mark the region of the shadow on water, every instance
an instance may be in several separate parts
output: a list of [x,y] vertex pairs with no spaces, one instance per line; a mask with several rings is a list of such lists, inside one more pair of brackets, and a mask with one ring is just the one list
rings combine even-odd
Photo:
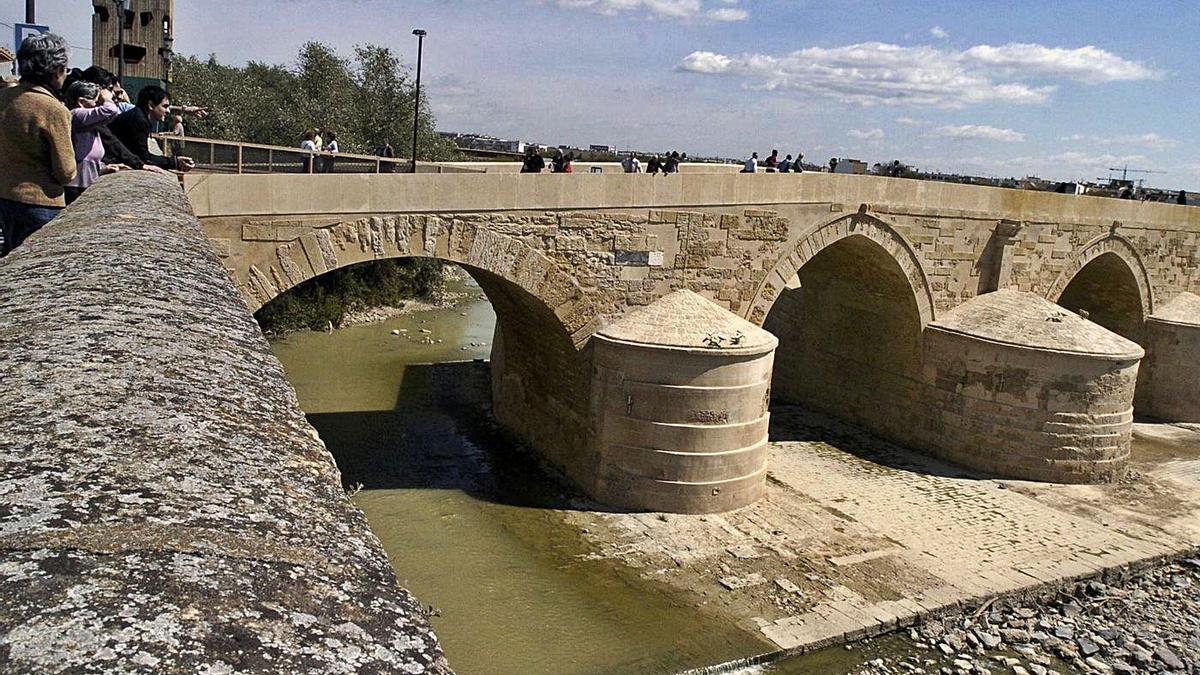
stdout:
[[596,506],[544,468],[514,436],[497,424],[490,414],[490,376],[488,364],[482,360],[428,364],[406,365],[395,410],[359,411],[308,414],[309,422],[317,429],[337,461],[345,488],[361,485],[365,489],[422,489],[459,490],[479,500],[511,506],[556,510],[592,509]]
[[773,404],[770,409],[771,415],[769,432],[772,442],[820,443],[885,469],[942,477],[975,480],[995,479],[997,476],[953,464],[877,436],[865,428],[798,405],[786,404]]

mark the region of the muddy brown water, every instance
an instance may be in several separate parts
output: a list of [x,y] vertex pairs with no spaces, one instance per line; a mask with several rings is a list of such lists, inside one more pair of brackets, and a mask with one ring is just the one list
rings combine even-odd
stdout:
[[362,485],[355,498],[387,551],[400,582],[434,611],[432,622],[453,668],[463,675],[502,673],[554,674],[712,672],[799,674],[859,672],[872,658],[930,660],[936,655],[895,636],[806,654],[765,665],[742,664],[773,649],[766,641],[607,561],[583,559],[590,550],[582,533],[566,521],[565,512],[590,505],[546,474],[490,419],[487,364],[495,321],[490,305],[469,282],[451,286],[469,297],[455,307],[403,315],[387,321],[326,332],[302,332],[271,341],[305,412],[338,462],[346,486]]

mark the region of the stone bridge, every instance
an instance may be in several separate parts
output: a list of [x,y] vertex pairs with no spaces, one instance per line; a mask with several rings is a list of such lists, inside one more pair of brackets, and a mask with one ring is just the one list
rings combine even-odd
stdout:
[[424,256],[459,264],[479,282],[499,319],[492,360],[495,414],[587,493],[620,507],[709,512],[746,504],[763,492],[769,403],[774,400],[809,405],[865,426],[878,434],[982,471],[1037,480],[1084,482],[1119,478],[1129,454],[1133,413],[1175,421],[1200,421],[1200,267],[1200,208],[877,177],[820,174],[486,175],[187,176],[184,189],[219,257],[253,311],[293,286],[331,270],[382,258]]

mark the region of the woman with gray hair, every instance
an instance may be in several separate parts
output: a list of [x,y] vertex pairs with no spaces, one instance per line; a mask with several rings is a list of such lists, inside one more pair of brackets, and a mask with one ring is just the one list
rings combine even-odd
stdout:
[[64,186],[76,177],[76,164],[71,135],[71,115],[57,97],[66,75],[69,55],[67,42],[58,35],[46,33],[26,36],[17,52],[20,78],[18,86],[0,90],[0,230],[4,234],[0,246],[0,256],[5,255],[48,222],[65,206]]
[[69,109],[72,121],[72,136],[77,172],[76,178],[65,186],[66,204],[70,204],[103,174],[110,173],[123,168],[118,164],[103,164],[105,150],[99,134],[99,129],[114,119],[120,112],[113,100],[113,92],[94,83],[82,80],[77,80],[66,87],[64,101]]

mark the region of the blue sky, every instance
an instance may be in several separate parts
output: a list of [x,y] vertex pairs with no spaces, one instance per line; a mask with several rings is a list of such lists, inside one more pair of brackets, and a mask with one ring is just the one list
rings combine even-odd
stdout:
[[[289,62],[305,40],[321,40],[346,53],[356,44],[371,42],[391,46],[411,63],[415,58],[414,26],[427,29],[424,77],[441,130],[481,132],[511,138],[743,157],[751,151],[803,152],[811,162],[849,156],[875,162],[897,158],[924,168],[1005,176],[1034,174],[1056,179],[1094,179],[1121,165],[1168,172],[1149,176],[1151,185],[1200,191],[1200,159],[1194,151],[1200,128],[1200,68],[1195,46],[1200,34],[1200,3],[1190,0],[1130,3],[1076,1],[700,0],[258,0],[251,2],[176,0],[176,50],[238,64],[247,60]],[[90,47],[90,0],[38,0],[38,17],[82,47]],[[0,0],[0,22],[23,19],[24,0]]]

